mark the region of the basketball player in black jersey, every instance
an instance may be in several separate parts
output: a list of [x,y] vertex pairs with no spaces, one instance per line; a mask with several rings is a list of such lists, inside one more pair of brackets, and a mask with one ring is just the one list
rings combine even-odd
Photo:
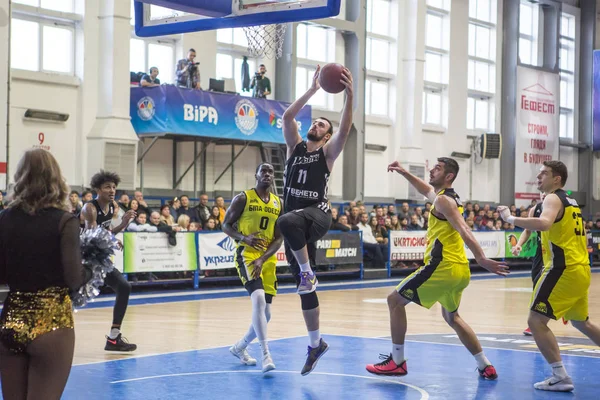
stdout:
[[[123,216],[119,225],[110,229],[112,219],[119,207],[115,200],[116,188],[120,182],[120,177],[114,173],[106,172],[102,170],[91,178],[91,188],[96,192],[97,196],[94,200],[85,204],[81,213],[81,218],[84,223],[84,229],[93,229],[100,226],[115,234],[126,228],[136,215],[135,211],[129,210]],[[131,287],[119,270],[115,269],[105,277],[105,284],[115,290],[116,298],[113,313],[113,320],[111,328],[105,347],[106,351],[134,351],[138,347],[134,344],[128,342],[122,336],[120,329],[127,308]]]
[[324,118],[317,118],[312,124],[307,133],[307,140],[303,141],[298,131],[298,126],[294,118],[311,97],[321,88],[318,81],[320,68],[317,66],[310,89],[286,110],[283,116],[283,132],[287,147],[287,159],[284,174],[284,215],[280,216],[278,224],[284,239],[287,259],[290,264],[290,269],[296,280],[304,317],[310,340],[306,362],[301,372],[302,375],[307,375],[314,369],[319,358],[328,350],[328,346],[321,338],[319,328],[319,302],[315,291],[318,281],[311,267],[311,259],[314,265],[315,242],[326,234],[331,224],[331,213],[327,196],[329,176],[335,161],[342,151],[347,140],[352,123],[353,89],[352,75],[348,69],[344,68],[340,82],[345,86],[345,102],[342,112],[338,132],[334,134],[331,122]]
[[[535,256],[533,258],[532,263],[531,276],[534,288],[538,280],[543,267],[542,249],[541,240],[541,232],[537,231],[536,245],[537,245]],[[522,250],[522,246],[527,242],[531,234],[531,230],[525,229],[522,233],[516,245],[512,249],[511,251],[514,256],[518,256]],[[544,198],[544,193],[541,196],[541,201],[536,204],[536,206],[530,209],[528,217],[530,218],[534,217],[538,219],[542,212],[542,206]],[[532,332],[528,326],[522,333],[527,336],[532,336]]]

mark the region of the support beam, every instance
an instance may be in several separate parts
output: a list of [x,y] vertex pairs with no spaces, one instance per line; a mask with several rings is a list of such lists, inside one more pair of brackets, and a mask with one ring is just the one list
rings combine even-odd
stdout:
[[194,159],[192,162],[183,173],[180,178],[176,181],[172,189],[176,189],[184,178],[191,168],[195,166],[198,159],[206,150],[207,146],[203,142],[203,144],[202,148],[200,152],[196,154]]
[[178,168],[177,167],[177,153],[178,155],[177,148],[177,140],[174,138],[172,141],[172,184],[174,188],[176,187],[177,173]]
[[160,138],[157,136],[155,137],[153,137],[153,139],[147,148],[146,146],[145,148],[145,138],[140,138],[142,139],[141,141],[143,144],[144,149],[141,155],[138,159],[137,162],[138,164],[142,162],[142,161],[146,155],[154,145],[157,141]]
[[225,168],[217,178],[214,183],[215,186],[221,178],[234,163],[237,158],[241,155],[248,146],[249,144],[249,142],[245,142],[244,147],[235,155],[231,161]]

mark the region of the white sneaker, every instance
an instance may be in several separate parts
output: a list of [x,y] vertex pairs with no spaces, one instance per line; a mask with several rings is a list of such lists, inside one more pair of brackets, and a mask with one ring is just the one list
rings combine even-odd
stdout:
[[540,390],[550,391],[569,392],[574,390],[574,386],[571,377],[568,376],[562,379],[555,376],[553,376],[543,381],[534,384],[534,388]]
[[262,372],[265,373],[275,369],[276,368],[274,363],[269,352],[263,356],[262,365]]
[[250,366],[253,366],[257,364],[257,360],[251,356],[245,348],[243,349],[238,349],[234,343],[233,347],[232,345],[229,350],[231,354],[238,358],[240,360],[242,364]]

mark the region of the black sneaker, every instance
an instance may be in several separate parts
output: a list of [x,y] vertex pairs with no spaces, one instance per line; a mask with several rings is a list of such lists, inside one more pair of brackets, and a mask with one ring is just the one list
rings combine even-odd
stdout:
[[106,351],[115,351],[128,352],[133,351],[137,349],[137,345],[129,343],[126,338],[123,337],[121,333],[114,339],[109,338],[111,337],[106,336],[107,340],[105,348]]
[[308,350],[307,357],[305,364],[301,372],[302,376],[308,375],[315,368],[318,361],[328,350],[328,345],[321,337],[320,341],[319,346],[315,348],[308,346]]

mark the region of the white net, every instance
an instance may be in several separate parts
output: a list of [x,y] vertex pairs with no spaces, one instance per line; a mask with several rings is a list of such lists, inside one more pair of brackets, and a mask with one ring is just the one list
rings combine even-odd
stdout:
[[271,25],[262,25],[246,27],[243,28],[248,41],[248,50],[251,56],[263,58],[264,57],[271,59],[274,57],[278,59],[283,55],[283,47],[284,37],[286,30],[286,24],[273,24]]

